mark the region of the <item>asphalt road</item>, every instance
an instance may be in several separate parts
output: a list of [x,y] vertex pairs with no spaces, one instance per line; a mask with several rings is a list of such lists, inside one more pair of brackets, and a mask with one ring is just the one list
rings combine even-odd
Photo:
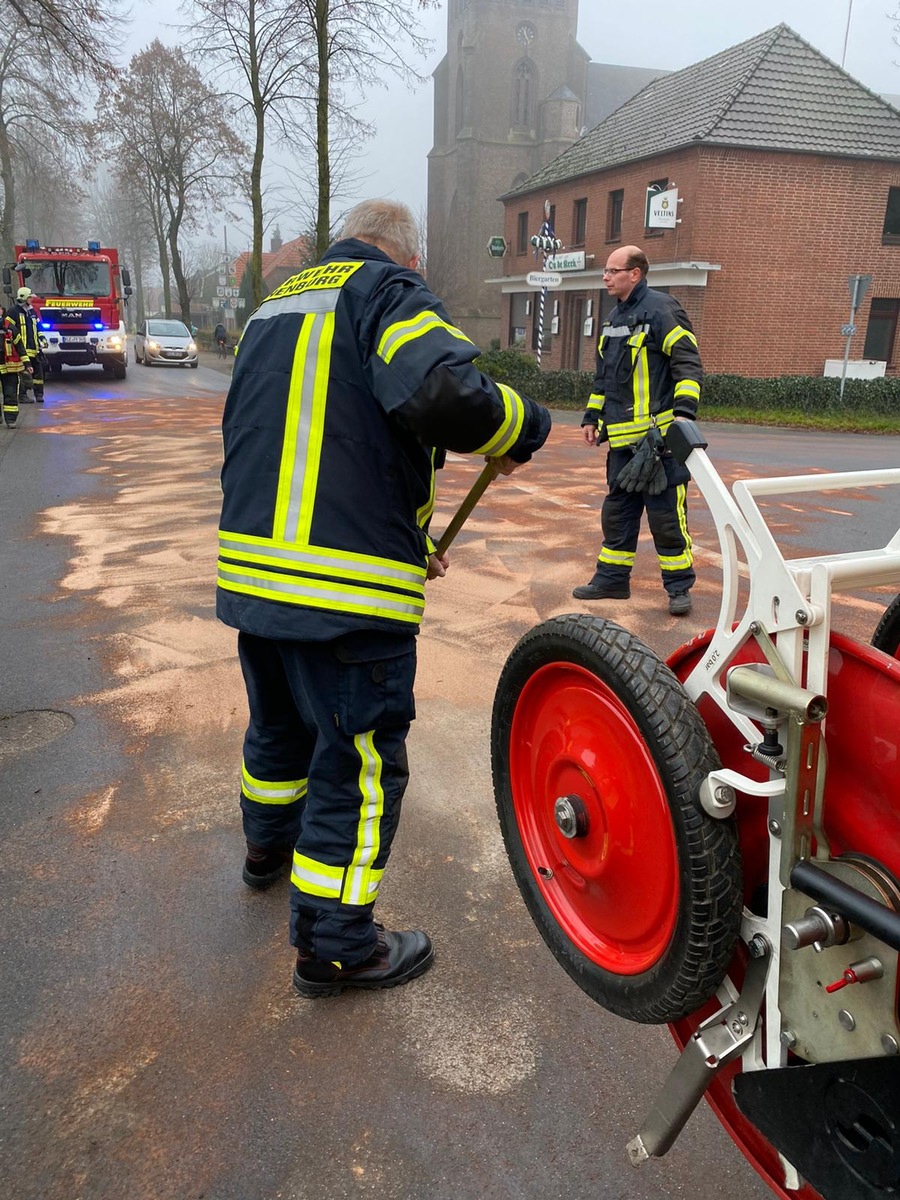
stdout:
[[[0,1179],[14,1200],[514,1200],[759,1200],[769,1194],[706,1108],[699,1109],[669,1157],[635,1172],[623,1151],[675,1057],[666,1030],[631,1025],[605,1014],[570,982],[538,938],[511,879],[494,815],[488,755],[490,708],[499,669],[519,635],[547,616],[591,608],[570,599],[570,587],[589,578],[598,544],[599,458],[580,445],[575,414],[561,414],[548,446],[530,467],[494,484],[457,541],[448,578],[433,584],[420,649],[417,720],[410,741],[412,780],[379,908],[388,925],[420,924],[433,935],[439,957],[432,972],[404,989],[312,1003],[292,996],[286,884],[259,895],[242,886],[237,780],[245,708],[233,633],[213,619],[223,372],[206,365],[197,370],[132,368],[122,383],[83,368],[49,384],[47,405],[24,407],[19,429],[0,433],[0,894],[4,915],[0,937]],[[868,438],[710,426],[711,451],[726,476],[900,464],[900,437]],[[641,542],[631,603],[601,606],[663,656],[715,620],[718,595],[717,549],[708,516],[695,504],[693,525],[699,572],[694,615],[669,617],[649,542]],[[840,504],[783,504],[772,517],[787,546],[804,553],[886,541],[898,507],[856,492]],[[434,529],[441,529],[475,477],[477,465],[453,455],[440,483]],[[868,639],[887,598],[874,592],[843,601],[837,627]]]

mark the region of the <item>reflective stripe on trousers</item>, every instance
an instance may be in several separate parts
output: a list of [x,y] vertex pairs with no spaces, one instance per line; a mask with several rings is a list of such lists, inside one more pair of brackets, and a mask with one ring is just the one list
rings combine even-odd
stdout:
[[695,581],[691,540],[687,522],[686,490],[690,476],[686,469],[669,455],[662,458],[670,486],[658,496],[624,492],[614,486],[619,472],[632,456],[631,451],[612,449],[608,453],[607,466],[608,491],[601,510],[603,545],[598,556],[595,578],[617,585],[627,583],[635,558],[643,514],[645,510],[657,553],[663,585],[670,594],[691,589]]
[[390,850],[408,777],[405,742],[414,713],[415,637],[362,631],[328,642],[277,641],[240,633],[238,647],[250,705],[250,722],[245,736],[241,804],[246,839],[261,846],[295,845],[291,878],[291,942],[317,958],[352,965],[367,958],[376,944],[372,910]]

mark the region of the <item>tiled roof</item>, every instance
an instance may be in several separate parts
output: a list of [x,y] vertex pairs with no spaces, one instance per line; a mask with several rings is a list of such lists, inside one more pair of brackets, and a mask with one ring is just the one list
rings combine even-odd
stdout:
[[[301,269],[308,254],[308,240],[301,236],[283,244],[277,252],[262,252],[262,273],[264,282],[279,268],[286,268],[291,273],[295,273]],[[245,250],[235,261],[234,268],[235,283],[238,287],[249,264],[250,252]]]
[[689,145],[706,144],[866,158],[900,159],[900,113],[782,24],[704,61],[651,82],[577,142],[508,195],[525,193],[540,187]]

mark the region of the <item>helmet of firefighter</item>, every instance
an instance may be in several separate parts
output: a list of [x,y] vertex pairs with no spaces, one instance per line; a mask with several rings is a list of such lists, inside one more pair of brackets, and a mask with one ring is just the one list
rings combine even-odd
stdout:
[[23,302],[29,300],[33,294],[30,288],[23,286],[17,290],[16,298],[18,302]]

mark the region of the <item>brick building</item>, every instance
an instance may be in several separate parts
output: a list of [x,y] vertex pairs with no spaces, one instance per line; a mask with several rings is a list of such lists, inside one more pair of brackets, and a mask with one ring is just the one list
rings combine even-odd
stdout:
[[504,212],[498,197],[521,184],[577,141],[583,129],[601,120],[652,79],[660,76],[660,71],[593,63],[577,42],[578,0],[447,0],[447,52],[434,74],[434,142],[428,162],[428,281],[447,304],[455,320],[477,343],[485,345],[498,335],[498,292],[485,283],[488,239],[502,232]]
[[[644,247],[651,262],[649,284],[675,294],[695,324],[706,370],[758,376],[823,373],[825,361],[843,358],[850,301],[847,279],[855,273],[874,277],[857,316],[850,359],[886,362],[889,374],[900,370],[900,347],[894,347],[900,304],[900,113],[782,25],[700,63],[655,80],[541,170],[503,197],[508,251],[491,283],[502,295],[501,344],[537,348],[538,292],[527,287],[524,276],[537,267],[529,240],[542,221],[545,200],[553,206],[555,233],[563,240],[562,285],[546,293],[543,364],[549,368],[592,369],[599,322],[611,306],[599,272],[615,245],[636,243]],[[665,230],[645,228],[648,192],[677,188],[679,224]]]

